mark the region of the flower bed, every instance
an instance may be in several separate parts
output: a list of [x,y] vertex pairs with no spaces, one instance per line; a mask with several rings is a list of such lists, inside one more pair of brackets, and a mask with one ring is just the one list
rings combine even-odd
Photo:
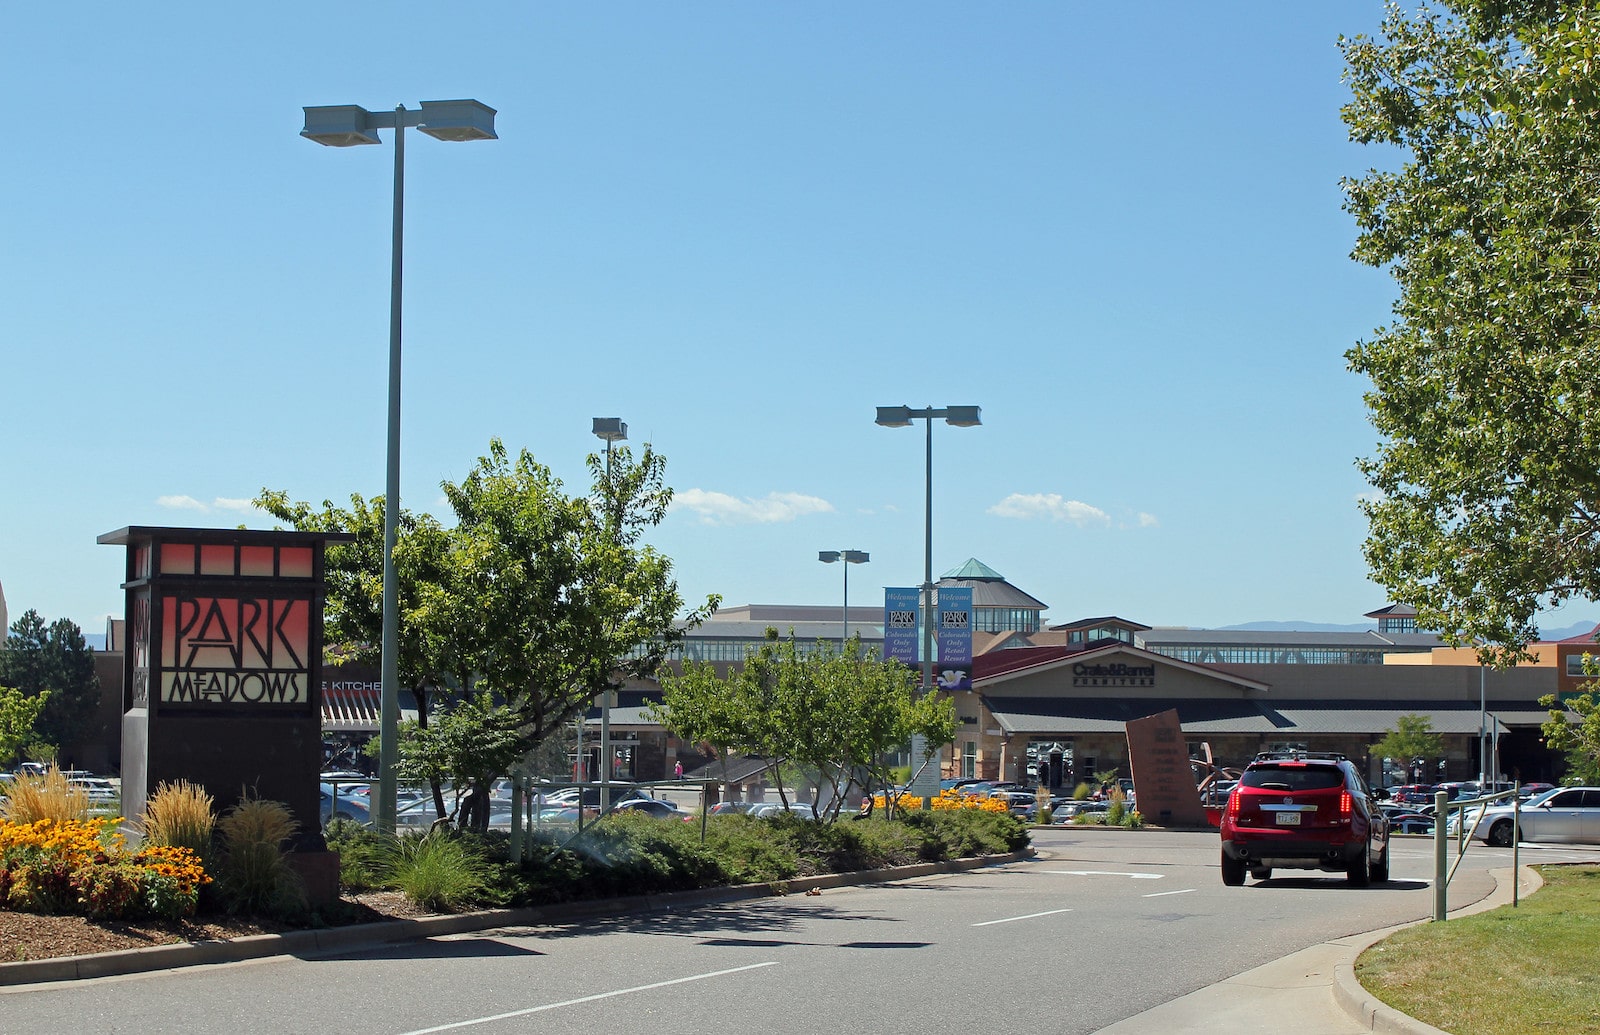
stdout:
[[116,831],[118,817],[86,820],[43,819],[30,823],[0,822],[0,907],[27,912],[82,915],[94,919],[180,918],[193,915],[201,886],[210,882],[197,857],[188,849],[157,845],[130,851],[122,834]]

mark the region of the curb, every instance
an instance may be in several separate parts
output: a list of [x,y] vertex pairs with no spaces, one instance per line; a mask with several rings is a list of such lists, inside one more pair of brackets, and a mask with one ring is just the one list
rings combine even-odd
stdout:
[[626,914],[654,913],[848,886],[884,883],[1018,862],[1034,857],[1035,849],[1027,848],[1014,853],[735,886],[459,914],[249,936],[229,940],[174,944],[78,956],[0,963],[0,986],[7,986],[88,979],[287,955],[305,956],[510,926],[528,926]]
[[[1427,923],[1432,920],[1421,920],[1329,942],[1348,951],[1336,966],[1332,991],[1336,1002],[1351,1017],[1371,1031],[1397,1033],[1401,1035],[1451,1035],[1445,1031],[1410,1016],[1380,1001],[1361,985],[1355,974],[1355,963],[1362,952],[1401,930]],[[1520,880],[1519,897],[1525,897],[1540,888],[1544,882],[1536,870],[1524,864],[1517,875],[1507,868],[1489,870],[1497,885],[1491,893],[1478,901],[1449,912],[1447,917],[1461,917],[1498,908],[1511,902],[1513,881]]]

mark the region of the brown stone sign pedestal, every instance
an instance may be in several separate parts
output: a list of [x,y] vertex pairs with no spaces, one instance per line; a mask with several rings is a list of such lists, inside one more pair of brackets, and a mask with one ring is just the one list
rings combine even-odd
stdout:
[[325,543],[352,539],[346,534],[188,528],[130,527],[100,536],[98,542],[126,547],[125,603],[127,636],[124,664],[122,808],[131,822],[143,816],[147,799],[163,782],[188,781],[204,788],[222,814],[246,796],[284,803],[300,826],[295,850],[322,852],[319,774],[322,765],[321,700]]
[[1206,826],[1207,822],[1189,760],[1187,747],[1176,709],[1125,723],[1130,762],[1135,788],[1137,809],[1146,822],[1166,826]]

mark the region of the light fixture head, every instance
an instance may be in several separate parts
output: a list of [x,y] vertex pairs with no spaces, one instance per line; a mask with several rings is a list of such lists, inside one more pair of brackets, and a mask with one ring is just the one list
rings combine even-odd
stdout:
[[593,434],[597,437],[608,442],[623,441],[627,440],[627,425],[620,418],[612,417],[607,418],[597,417],[593,419]]
[[961,427],[977,426],[981,424],[980,413],[980,406],[951,406],[946,408],[946,422],[951,425]]
[[420,102],[421,120],[416,126],[421,132],[441,140],[455,142],[497,138],[494,128],[495,110],[474,99]]
[[323,145],[341,147],[381,143],[376,127],[369,125],[369,111],[357,105],[325,106],[304,107],[305,123],[300,135]]
[[877,406],[876,424],[887,427],[903,427],[911,425],[910,407],[902,405],[903,406]]
[[824,563],[834,563],[840,560],[841,556],[841,551],[819,551],[818,560]]
[[865,563],[870,560],[870,556],[866,551],[846,550],[842,551],[843,559],[848,563]]

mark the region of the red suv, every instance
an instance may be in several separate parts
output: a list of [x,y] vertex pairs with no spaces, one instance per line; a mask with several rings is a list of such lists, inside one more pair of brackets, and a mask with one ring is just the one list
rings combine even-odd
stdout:
[[1387,881],[1389,870],[1389,821],[1375,803],[1383,792],[1371,792],[1355,767],[1342,755],[1303,752],[1259,754],[1247,767],[1231,793],[1220,823],[1222,876],[1225,886],[1242,886],[1247,872],[1258,880],[1268,880],[1274,867],[1343,871],[1353,885],[1365,886],[1373,880]]

